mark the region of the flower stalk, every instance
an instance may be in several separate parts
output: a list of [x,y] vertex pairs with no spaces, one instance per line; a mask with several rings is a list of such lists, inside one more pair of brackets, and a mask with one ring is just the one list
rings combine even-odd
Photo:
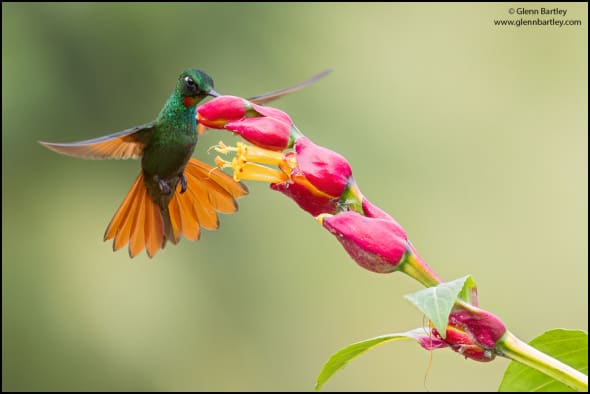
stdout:
[[406,259],[399,265],[399,271],[404,273],[417,281],[426,287],[433,287],[442,283],[443,281],[434,270],[423,261],[421,257],[410,243],[410,248],[413,253],[409,253]]
[[588,391],[588,377],[579,371],[544,353],[525,343],[508,331],[504,335],[497,343],[496,349],[499,354],[505,357],[530,367],[541,372],[566,385],[578,391]]

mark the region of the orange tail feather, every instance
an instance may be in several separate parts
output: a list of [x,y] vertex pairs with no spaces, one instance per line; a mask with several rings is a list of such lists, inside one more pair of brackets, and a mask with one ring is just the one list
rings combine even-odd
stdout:
[[162,210],[151,198],[145,186],[143,172],[139,175],[105,231],[104,240],[114,239],[113,249],[117,250],[129,243],[129,255],[134,258],[145,248],[149,257],[153,257],[165,245],[166,239],[176,245],[183,234],[188,240],[199,240],[201,227],[211,230],[219,228],[219,222],[216,212],[231,213],[239,210],[235,199],[246,195],[248,191],[244,184],[234,182],[232,177],[211,166],[191,158],[187,164],[184,172],[187,182],[187,190],[183,194],[178,187],[167,206]]
[[163,226],[163,220],[158,205],[153,202],[148,193],[143,180],[143,173],[140,173],[123,202],[112,219],[105,232],[104,241],[114,238],[113,247],[115,251],[129,243],[129,253],[130,257],[134,257],[142,251],[145,246],[149,257],[153,257],[164,245]]
[[179,210],[182,231],[185,237],[190,240],[195,241],[200,238],[200,228],[198,218],[194,213],[191,205],[189,205],[190,201],[190,198],[182,198],[185,197],[181,195],[175,199],[177,201]]
[[[219,221],[214,208],[209,201],[205,190],[198,187],[187,188],[188,197],[194,201],[198,201],[199,203],[190,205],[193,211],[194,216],[200,225],[202,227],[209,230],[214,230],[219,228]],[[190,178],[193,186],[196,182],[188,175],[186,175],[188,184]]]
[[191,158],[187,164],[184,172],[188,183],[190,178],[193,180],[195,189],[207,193],[207,199],[214,210],[224,213],[232,213],[238,211],[238,206],[235,199],[249,194],[246,186],[239,182],[235,182],[233,178],[219,170],[195,159]]
[[233,213],[239,209],[235,199],[248,193],[246,186],[236,182],[231,177],[217,169],[195,159],[191,158],[187,164],[184,173],[187,183],[187,190],[181,194],[178,187],[170,201],[168,208],[170,220],[171,231],[177,243],[182,233],[188,240],[198,240],[200,236],[200,227],[212,230],[219,228],[219,222],[216,211],[223,213]]
[[[177,244],[180,240],[182,232],[182,224],[180,215],[181,215],[178,205],[178,200],[177,196],[178,192],[176,190],[168,205],[168,212],[170,220],[169,223],[170,228],[168,232],[166,232],[166,238],[172,242],[173,244]],[[164,215],[167,213],[163,213]]]
[[[164,225],[159,207],[155,204],[148,204],[148,210],[146,220],[146,249],[149,257],[153,257],[159,249],[163,248],[164,240]],[[151,198],[147,195],[147,199],[151,202]],[[149,230],[151,227],[152,231]]]
[[140,253],[146,245],[145,238],[145,224],[146,220],[145,201],[145,195],[142,195],[140,190],[139,196],[135,205],[135,218],[133,226],[131,230],[131,235],[129,243],[129,255],[133,257]]

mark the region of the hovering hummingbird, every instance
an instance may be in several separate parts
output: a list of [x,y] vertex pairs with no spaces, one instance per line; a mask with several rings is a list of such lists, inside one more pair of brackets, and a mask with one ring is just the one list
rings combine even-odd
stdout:
[[[219,223],[216,212],[231,213],[239,209],[235,199],[247,195],[248,189],[242,183],[236,182],[230,176],[211,166],[191,157],[198,139],[196,115],[196,106],[208,96],[216,97],[221,95],[214,90],[214,83],[210,76],[201,70],[189,69],[180,74],[175,88],[157,117],[154,121],[102,137],[71,143],[53,143],[38,141],[44,146],[58,153],[85,159],[116,159],[141,158],[142,170],[105,231],[104,240],[113,239],[113,251],[117,250],[129,243],[129,256],[134,257],[145,248],[149,257],[153,257],[169,241],[177,245],[183,233],[188,240],[199,240],[201,227],[211,230],[218,229]],[[259,104],[265,103],[302,88],[326,76],[332,70],[326,70],[296,85],[254,97],[249,100]]]

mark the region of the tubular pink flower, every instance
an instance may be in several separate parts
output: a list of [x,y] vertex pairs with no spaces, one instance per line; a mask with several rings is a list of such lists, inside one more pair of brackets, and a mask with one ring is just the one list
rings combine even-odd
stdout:
[[365,217],[355,212],[349,211],[332,216],[327,214],[319,219],[321,224],[334,235],[353,259],[363,268],[378,273],[388,273],[396,271],[405,258],[408,247],[408,242],[406,234],[402,227],[395,221]]
[[449,324],[454,326],[461,327],[464,331],[468,332],[475,342],[483,347],[490,349],[495,348],[497,343],[506,332],[506,327],[502,321],[496,316],[489,312],[474,306],[463,303],[455,305],[449,317]]
[[252,103],[242,98],[233,96],[220,96],[197,108],[197,121],[204,126],[217,129],[224,129],[234,132],[246,140],[260,147],[276,151],[281,151],[287,148],[292,141],[293,125],[291,118],[284,112],[276,108],[266,107]]
[[[258,116],[262,116],[276,119],[281,121],[289,125],[293,125],[293,122],[289,115],[283,111],[276,108],[265,106],[260,105],[248,102],[251,109],[255,111],[258,115]],[[257,115],[248,115],[251,116],[255,116]]]
[[[450,314],[446,331],[446,337],[443,339],[438,331],[431,326],[431,333],[430,338],[433,340],[429,343],[427,338],[420,338],[419,342],[425,349],[429,350],[448,346],[453,350],[461,354],[467,358],[482,362],[488,362],[493,360],[498,353],[497,349],[497,345],[507,331],[503,322],[496,316],[489,312],[463,302],[457,302]],[[441,340],[445,344],[441,346]]]
[[245,118],[250,107],[249,102],[243,98],[232,96],[220,96],[202,105],[197,108],[197,121],[207,127],[218,129],[223,129],[228,122]]
[[[220,153],[227,154],[235,151],[236,157],[230,162],[217,157],[216,162],[219,167],[228,167],[233,169],[235,180],[245,179],[257,180],[271,183],[272,189],[283,193],[295,201],[300,207],[314,216],[324,213],[335,213],[342,208],[341,204],[347,205],[354,204],[356,194],[352,193],[351,201],[346,194],[346,202],[341,200],[345,191],[350,191],[355,184],[352,179],[350,167],[343,157],[332,151],[314,144],[306,138],[301,136],[296,141],[295,152],[282,153],[255,146],[238,143],[236,147],[229,147],[221,142],[214,148]],[[267,165],[277,165],[277,169],[256,165],[257,163]],[[269,170],[273,173],[271,177]]]
[[289,173],[289,179],[282,183],[271,184],[271,188],[282,193],[295,201],[302,209],[315,216],[325,213],[335,214],[338,210],[340,200],[344,192],[354,183],[350,166],[344,157],[333,151],[315,144],[307,138],[302,136],[295,141],[294,152],[287,155],[286,163],[289,163],[290,167],[284,170]]
[[438,335],[434,335],[431,331],[430,335],[422,335],[415,337],[415,338],[424,349],[429,350],[433,350],[448,347],[448,344]]
[[346,159],[341,155],[331,150],[315,144],[306,137],[299,137],[295,143],[295,156],[300,173],[315,187],[325,193],[332,196],[340,197],[346,188],[352,176],[352,171],[350,166]]
[[379,218],[387,220],[395,220],[391,216],[381,209],[373,204],[367,199],[364,197],[362,197],[362,208],[365,216],[375,218]]
[[330,196],[319,195],[310,190],[310,188],[300,183],[295,183],[289,180],[279,183],[271,183],[270,186],[271,189],[282,193],[298,204],[300,208],[309,213],[313,216],[317,216],[324,213],[336,213],[338,206],[338,198]]
[[488,349],[477,344],[469,334],[457,327],[448,324],[446,331],[446,338],[442,339],[439,332],[434,328],[432,328],[431,339],[434,346],[429,346],[428,339],[423,338],[419,341],[423,348],[429,350],[441,348],[448,346],[454,351],[461,354],[465,357],[476,361],[485,362],[491,361],[497,356],[493,349]]
[[287,148],[290,142],[291,130],[291,125],[286,123],[279,119],[266,117],[254,117],[250,118],[244,118],[226,123],[224,128],[237,134],[243,138],[259,147],[275,151],[281,151]]
[[422,260],[409,240],[403,228],[393,218],[375,218],[364,216],[354,211],[339,212],[335,215],[323,214],[316,217],[320,224],[334,235],[353,259],[362,267],[375,273],[388,273],[399,271],[411,277],[426,286],[434,286],[442,282],[439,276]]

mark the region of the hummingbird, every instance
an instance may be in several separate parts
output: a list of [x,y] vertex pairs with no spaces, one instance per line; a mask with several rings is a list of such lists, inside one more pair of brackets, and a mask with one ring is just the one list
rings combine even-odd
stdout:
[[[150,258],[166,245],[167,240],[176,245],[180,240],[182,235],[189,240],[198,240],[200,236],[200,227],[213,231],[219,227],[219,220],[216,212],[231,213],[238,211],[237,199],[249,193],[247,187],[220,170],[192,157],[199,135],[204,129],[198,125],[196,118],[196,106],[206,98],[221,96],[214,89],[214,82],[208,74],[198,69],[188,69],[181,73],[174,89],[155,120],[115,133],[92,139],[69,143],[55,143],[39,141],[40,144],[57,153],[84,159],[141,159],[141,171],[107,227],[104,236],[104,242],[113,238],[113,251],[118,250],[128,244],[129,255],[132,259],[145,248]],[[252,102],[263,104],[300,89],[326,76],[332,70],[326,70],[298,84],[250,98]]]

